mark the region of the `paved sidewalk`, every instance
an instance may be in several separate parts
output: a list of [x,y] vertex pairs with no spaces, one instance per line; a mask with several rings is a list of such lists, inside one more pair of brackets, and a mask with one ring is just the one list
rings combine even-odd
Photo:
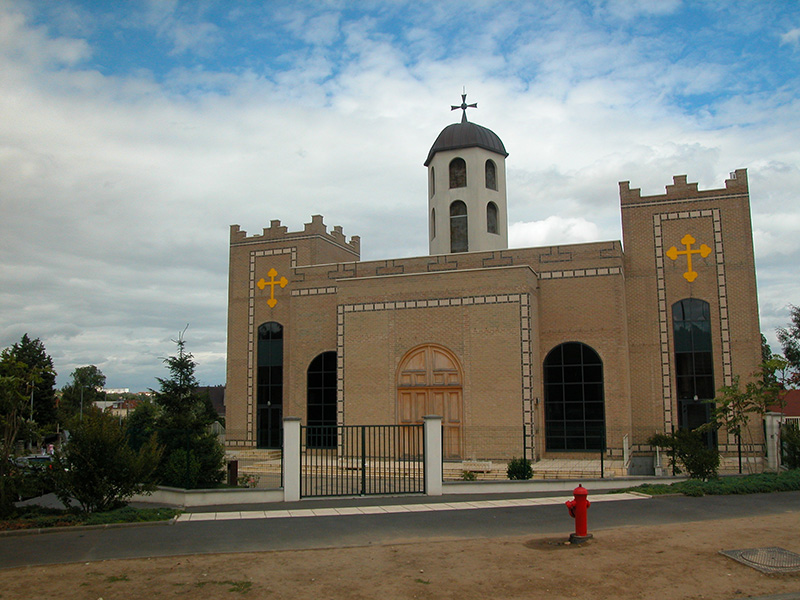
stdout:
[[[563,497],[515,498],[508,498],[493,500],[477,500],[457,502],[438,502],[350,506],[285,509],[259,510],[233,510],[185,513],[179,516],[178,522],[216,521],[246,519],[292,518],[355,515],[382,514],[455,510],[484,509],[539,506],[558,505],[572,499],[572,495]],[[632,493],[593,495],[590,503],[649,499],[647,495]]]

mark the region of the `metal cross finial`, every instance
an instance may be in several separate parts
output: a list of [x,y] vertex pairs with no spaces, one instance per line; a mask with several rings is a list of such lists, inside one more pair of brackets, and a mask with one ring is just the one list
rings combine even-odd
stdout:
[[467,95],[465,91],[461,96],[462,98],[462,102],[460,106],[451,105],[451,111],[454,110],[460,109],[463,111],[462,116],[462,123],[467,123],[466,112],[467,108],[477,108],[477,103],[469,104],[466,103],[466,97]]

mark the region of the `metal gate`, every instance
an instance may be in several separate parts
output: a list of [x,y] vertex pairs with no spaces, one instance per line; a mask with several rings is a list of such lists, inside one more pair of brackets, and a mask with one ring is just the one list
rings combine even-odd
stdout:
[[400,425],[324,426],[301,426],[301,497],[345,496],[424,493],[424,450],[423,425]]

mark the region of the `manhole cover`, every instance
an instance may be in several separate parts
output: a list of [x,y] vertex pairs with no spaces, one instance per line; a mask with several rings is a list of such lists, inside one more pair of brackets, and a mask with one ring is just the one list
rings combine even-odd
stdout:
[[778,547],[768,547],[764,548],[757,548],[721,551],[720,553],[753,568],[765,573],[784,573],[800,571],[800,555]]

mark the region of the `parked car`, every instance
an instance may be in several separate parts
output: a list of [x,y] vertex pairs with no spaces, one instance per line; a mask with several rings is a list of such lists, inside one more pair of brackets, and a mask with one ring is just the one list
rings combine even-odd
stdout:
[[53,457],[50,455],[27,455],[29,456],[18,457],[14,459],[14,464],[21,469],[32,471],[44,471],[53,468]]

